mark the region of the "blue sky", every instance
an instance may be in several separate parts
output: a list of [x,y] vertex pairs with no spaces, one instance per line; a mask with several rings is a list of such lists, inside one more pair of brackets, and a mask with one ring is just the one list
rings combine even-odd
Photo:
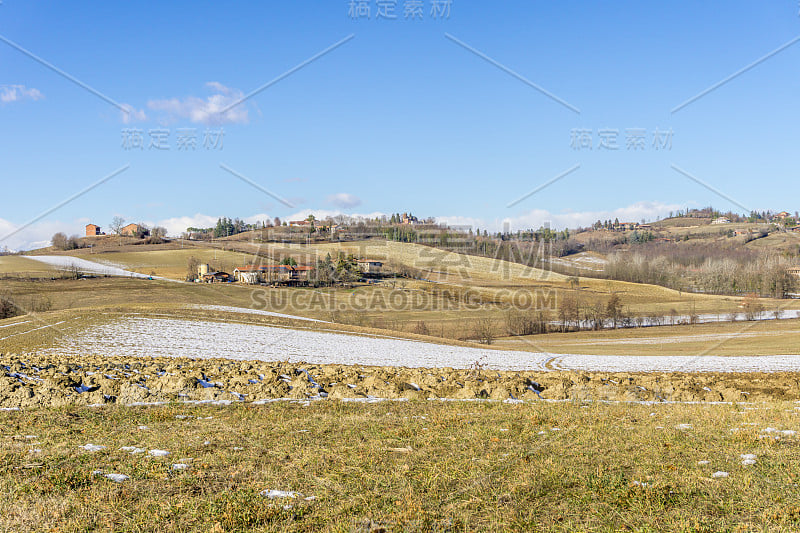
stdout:
[[[800,7],[796,1],[675,3],[483,1],[451,0],[449,17],[431,15],[433,0],[422,1],[422,18],[405,19],[406,0],[392,2],[397,19],[377,18],[380,0],[369,0],[370,17],[350,17],[350,0],[251,3],[181,2],[142,4],[4,0],[0,6],[0,219],[0,238],[127,164],[129,168],[0,243],[14,249],[39,245],[57,230],[78,233],[88,220],[106,228],[113,216],[165,225],[173,232],[223,216],[296,218],[309,212],[359,214],[403,212],[498,230],[507,219],[513,228],[586,225],[598,218],[651,219],[677,208],[712,205],[722,209],[799,210],[796,192],[800,73],[800,42],[789,46],[676,112],[677,106],[800,36]],[[214,113],[349,36],[348,41],[245,101],[221,119]],[[7,44],[7,39],[131,111],[126,116],[115,106]],[[126,149],[122,141],[124,128],[142,132],[143,149]],[[166,150],[150,148],[152,129],[167,131]],[[525,199],[508,206],[578,164],[579,168]],[[223,133],[221,144],[202,146],[206,132]],[[196,149],[178,150],[178,137],[196,139]],[[221,168],[222,163],[259,185],[259,190]],[[633,151],[626,144],[644,134],[644,145]],[[618,148],[600,148],[602,131]],[[665,144],[653,146],[656,128]],[[592,148],[574,143],[575,139],[591,140]],[[673,165],[696,177],[692,180],[673,169]],[[262,190],[288,201],[286,206]]]

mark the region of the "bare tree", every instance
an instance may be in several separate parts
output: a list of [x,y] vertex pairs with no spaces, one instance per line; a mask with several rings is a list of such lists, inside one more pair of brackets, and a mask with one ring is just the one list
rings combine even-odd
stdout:
[[558,317],[562,324],[562,331],[566,331],[570,328],[570,324],[574,321],[576,327],[579,327],[579,316],[580,310],[577,299],[574,295],[567,294],[562,297],[558,310]]
[[187,272],[186,281],[192,281],[198,277],[199,271],[198,271],[200,263],[199,259],[193,256],[190,256],[187,261]]
[[476,319],[474,330],[474,336],[480,344],[484,344],[491,345],[495,337],[494,325],[494,321],[489,318]]
[[136,230],[135,235],[137,238],[142,239],[149,236],[150,234],[150,230],[145,224],[141,223],[140,223],[135,226],[137,226]]
[[114,216],[109,226],[112,231],[117,235],[121,235],[121,231],[125,224],[125,219],[119,216]]
[[68,237],[63,232],[57,232],[51,239],[51,244],[56,248],[62,250],[71,250],[81,248],[83,247],[79,237],[75,235]]
[[619,320],[621,316],[621,305],[619,296],[615,293],[612,293],[607,302],[606,307],[606,315],[612,322],[612,326],[615,330],[617,328]]
[[759,300],[758,295],[754,293],[749,293],[744,299],[742,306],[744,310],[746,321],[753,321],[759,319],[764,310],[763,306]]
[[8,294],[0,294],[0,319],[10,318],[19,315],[20,311],[14,302],[13,298]]
[[68,245],[68,239],[65,233],[59,232],[53,235],[51,239],[51,243],[53,247],[62,250],[66,250]]
[[150,230],[150,237],[147,243],[154,244],[158,244],[163,243],[166,235],[166,230],[164,227],[156,226]]
[[76,264],[72,264],[67,267],[66,266],[66,271],[69,278],[70,279],[80,279],[81,277],[81,272],[79,268]]
[[417,321],[417,322],[413,329],[412,330],[413,333],[420,335],[430,335],[430,332],[425,322],[423,321]]

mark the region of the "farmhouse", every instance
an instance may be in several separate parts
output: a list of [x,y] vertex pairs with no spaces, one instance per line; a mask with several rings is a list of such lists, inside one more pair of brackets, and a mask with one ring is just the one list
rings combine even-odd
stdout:
[[711,222],[711,224],[727,224],[731,222],[729,218],[727,217],[718,217]]
[[796,267],[791,267],[787,269],[788,273],[798,277],[800,277],[800,266],[794,266]]
[[121,235],[135,236],[139,234],[141,228],[139,224],[132,223],[123,227],[120,231]]
[[411,215],[407,213],[403,213],[401,217],[401,224],[407,225],[411,225],[419,223],[418,217]]
[[360,260],[356,263],[359,269],[363,274],[368,275],[378,275],[382,274],[383,263],[379,261],[371,260]]
[[792,216],[791,215],[791,214],[785,211],[784,211],[775,215],[775,218],[780,220],[784,220]]
[[85,232],[86,237],[105,235],[100,231],[101,227],[99,226],[91,223],[86,225],[85,230],[86,228],[86,234]]
[[235,281],[247,284],[258,284],[262,283],[275,284],[304,284],[308,282],[309,273],[313,268],[309,266],[279,265],[245,265],[247,266],[234,268],[233,276]]
[[207,283],[224,282],[231,282],[231,275],[227,273],[219,271],[214,272],[208,272],[200,277],[200,281]]
[[290,227],[310,227],[312,223],[308,220],[301,220],[299,221],[290,221],[289,224]]
[[258,267],[250,266],[244,266],[246,267],[235,268],[233,271],[234,281],[235,281],[247,284],[257,284],[261,282],[261,272]]

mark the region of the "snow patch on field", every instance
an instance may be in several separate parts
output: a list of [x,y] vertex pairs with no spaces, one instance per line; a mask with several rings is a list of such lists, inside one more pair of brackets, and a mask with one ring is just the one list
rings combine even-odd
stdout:
[[155,318],[127,317],[111,323],[90,327],[50,351],[64,355],[78,355],[90,353],[108,356],[218,358],[249,360],[304,362],[319,364],[353,364],[387,366],[470,368],[478,360],[491,361],[495,368],[527,369],[542,368],[547,356],[542,354],[516,351],[504,351],[444,345],[401,339],[370,337],[305,330],[295,330],[268,326]]
[[130,277],[148,279],[152,277],[156,279],[168,280],[168,278],[147,275],[129,271],[118,267],[107,264],[103,264],[85,259],[68,256],[54,256],[40,255],[38,256],[25,256],[26,258],[42,262],[55,267],[66,270],[75,268],[81,272],[101,275]]
[[554,257],[547,260],[552,264],[598,272],[602,272],[608,261],[604,258],[585,253],[581,253],[573,255],[557,258]]
[[100,451],[106,449],[106,446],[88,443],[88,444],[78,447],[90,452],[95,452]]
[[186,308],[236,313],[251,314],[287,318],[315,322],[325,322],[320,320],[293,315],[284,314],[275,312],[245,308],[216,305],[201,305],[190,305]]
[[439,367],[470,368],[478,361],[487,368],[501,370],[578,370],[628,372],[771,372],[800,370],[800,355],[744,356],[740,357],[696,356],[610,356],[565,354],[561,355],[445,345],[402,339],[371,337],[307,330],[297,330],[257,325],[158,318],[126,317],[110,323],[93,326],[74,336],[49,351],[55,354],[77,356],[92,354],[103,356],[217,358],[248,360],[304,362],[315,364],[338,364],[435,368]]

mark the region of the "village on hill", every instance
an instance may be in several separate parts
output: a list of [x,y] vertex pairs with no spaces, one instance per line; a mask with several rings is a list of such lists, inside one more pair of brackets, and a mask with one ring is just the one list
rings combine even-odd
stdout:
[[[56,250],[87,249],[112,251],[119,247],[172,242],[207,243],[226,249],[253,250],[254,245],[270,243],[298,244],[341,243],[372,240],[414,243],[451,251],[513,260],[567,274],[602,277],[610,255],[620,252],[633,253],[640,251],[657,256],[660,249],[671,254],[698,254],[687,250],[700,246],[714,246],[721,258],[727,251],[734,255],[757,248],[784,255],[783,267],[792,277],[800,277],[800,261],[790,259],[800,253],[800,219],[797,213],[764,211],[741,215],[730,212],[722,213],[710,207],[676,212],[661,220],[635,222],[615,220],[599,220],[590,226],[559,230],[543,227],[528,230],[489,232],[481,228],[447,226],[431,218],[421,219],[406,212],[370,219],[341,216],[319,220],[312,215],[302,220],[268,220],[246,223],[240,219],[220,218],[214,228],[187,228],[180,236],[169,236],[163,227],[149,227],[142,223],[127,223],[119,217],[112,221],[106,233],[98,224],[88,223],[84,237],[55,234],[51,243]],[[341,253],[321,259],[264,254],[257,263],[228,265],[230,272],[210,263],[188,265],[186,280],[209,283],[226,282],[249,284],[298,286],[367,281],[409,274],[408,270],[391,265],[383,258]],[[530,252],[530,244],[541,245],[535,253]],[[694,271],[701,272],[702,266],[697,264]]]

